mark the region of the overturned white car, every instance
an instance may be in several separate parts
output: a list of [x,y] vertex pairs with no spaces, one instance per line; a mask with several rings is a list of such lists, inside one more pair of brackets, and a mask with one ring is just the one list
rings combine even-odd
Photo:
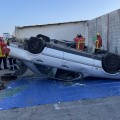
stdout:
[[35,37],[32,37],[27,41],[25,45],[25,49],[16,48],[14,47],[8,46],[9,49],[10,47],[10,56],[19,60],[23,62],[29,69],[37,74],[43,74],[49,77],[54,78],[68,80],[72,80],[81,79],[89,76],[94,77],[109,78],[116,79],[120,79],[120,56],[112,53],[104,52],[98,52],[98,54],[95,54],[89,53],[85,51],[83,52],[72,48],[70,43],[65,41],[61,42],[56,40],[53,41],[49,39],[50,38],[42,35],[39,35]]

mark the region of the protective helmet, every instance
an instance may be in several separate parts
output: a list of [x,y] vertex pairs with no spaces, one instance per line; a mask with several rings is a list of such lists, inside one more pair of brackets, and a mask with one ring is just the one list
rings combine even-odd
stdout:
[[82,35],[81,34],[77,34],[77,37],[82,37]]
[[100,33],[97,33],[97,35],[100,35]]

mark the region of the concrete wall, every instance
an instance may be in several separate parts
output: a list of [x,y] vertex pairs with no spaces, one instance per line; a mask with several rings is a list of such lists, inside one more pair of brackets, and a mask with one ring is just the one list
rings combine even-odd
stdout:
[[74,38],[75,38],[78,33],[82,34],[85,37],[87,37],[87,31],[86,33],[87,29],[86,31],[87,27],[87,22],[85,21],[81,21],[83,22],[67,23],[54,24],[48,25],[38,26],[34,27],[36,26],[31,27],[33,26],[29,27],[16,27],[15,32],[15,37],[18,38],[28,38],[32,36],[36,36],[38,34],[43,34],[50,37],[52,39],[68,40],[72,41],[73,39]]
[[120,54],[120,10],[116,10],[118,11],[115,11],[109,14],[109,51],[112,52],[114,51],[115,52],[119,54]]
[[107,41],[108,37],[107,39],[108,24],[108,15],[103,15],[105,16],[102,16],[98,18],[88,21],[88,41],[89,49],[92,53],[94,51],[95,47],[95,43],[93,39],[95,38],[93,37],[97,35],[96,34],[98,31],[102,37],[103,41],[103,49],[107,50]]
[[94,50],[95,45],[93,39],[93,38],[96,34],[98,31],[101,35],[103,40],[103,48],[104,50],[108,50],[110,52],[116,53],[120,54],[120,46],[119,48],[120,44],[120,10],[115,10],[117,11],[114,11],[110,13],[97,18],[92,20],[88,21],[88,39],[89,51],[93,52]]

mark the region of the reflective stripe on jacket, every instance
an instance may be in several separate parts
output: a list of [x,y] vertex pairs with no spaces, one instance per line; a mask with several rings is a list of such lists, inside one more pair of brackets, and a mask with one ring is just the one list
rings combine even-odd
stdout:
[[76,49],[83,50],[84,50],[85,40],[85,38],[79,38],[79,39],[76,44]]
[[100,49],[101,47],[101,45],[98,39],[97,41],[96,39],[95,43],[95,47],[96,49]]
[[1,45],[0,47],[0,57],[5,57],[5,55],[3,51]]
[[4,47],[6,47],[6,44],[2,42],[0,42],[0,57],[5,57],[5,54]]

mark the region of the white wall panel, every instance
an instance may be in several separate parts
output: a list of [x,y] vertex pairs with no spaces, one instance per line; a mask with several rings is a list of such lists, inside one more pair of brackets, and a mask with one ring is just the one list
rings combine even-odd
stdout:
[[24,28],[20,27],[16,27],[15,32],[15,37],[18,38],[28,38],[32,36],[36,36],[38,34],[43,34],[50,37],[52,39],[57,39],[68,40],[72,41],[75,36],[76,38],[76,36],[78,33],[81,34],[87,39],[86,36],[87,38],[86,25],[88,23],[81,21],[83,22],[67,23],[59,24],[55,24],[39,26],[23,27]]

